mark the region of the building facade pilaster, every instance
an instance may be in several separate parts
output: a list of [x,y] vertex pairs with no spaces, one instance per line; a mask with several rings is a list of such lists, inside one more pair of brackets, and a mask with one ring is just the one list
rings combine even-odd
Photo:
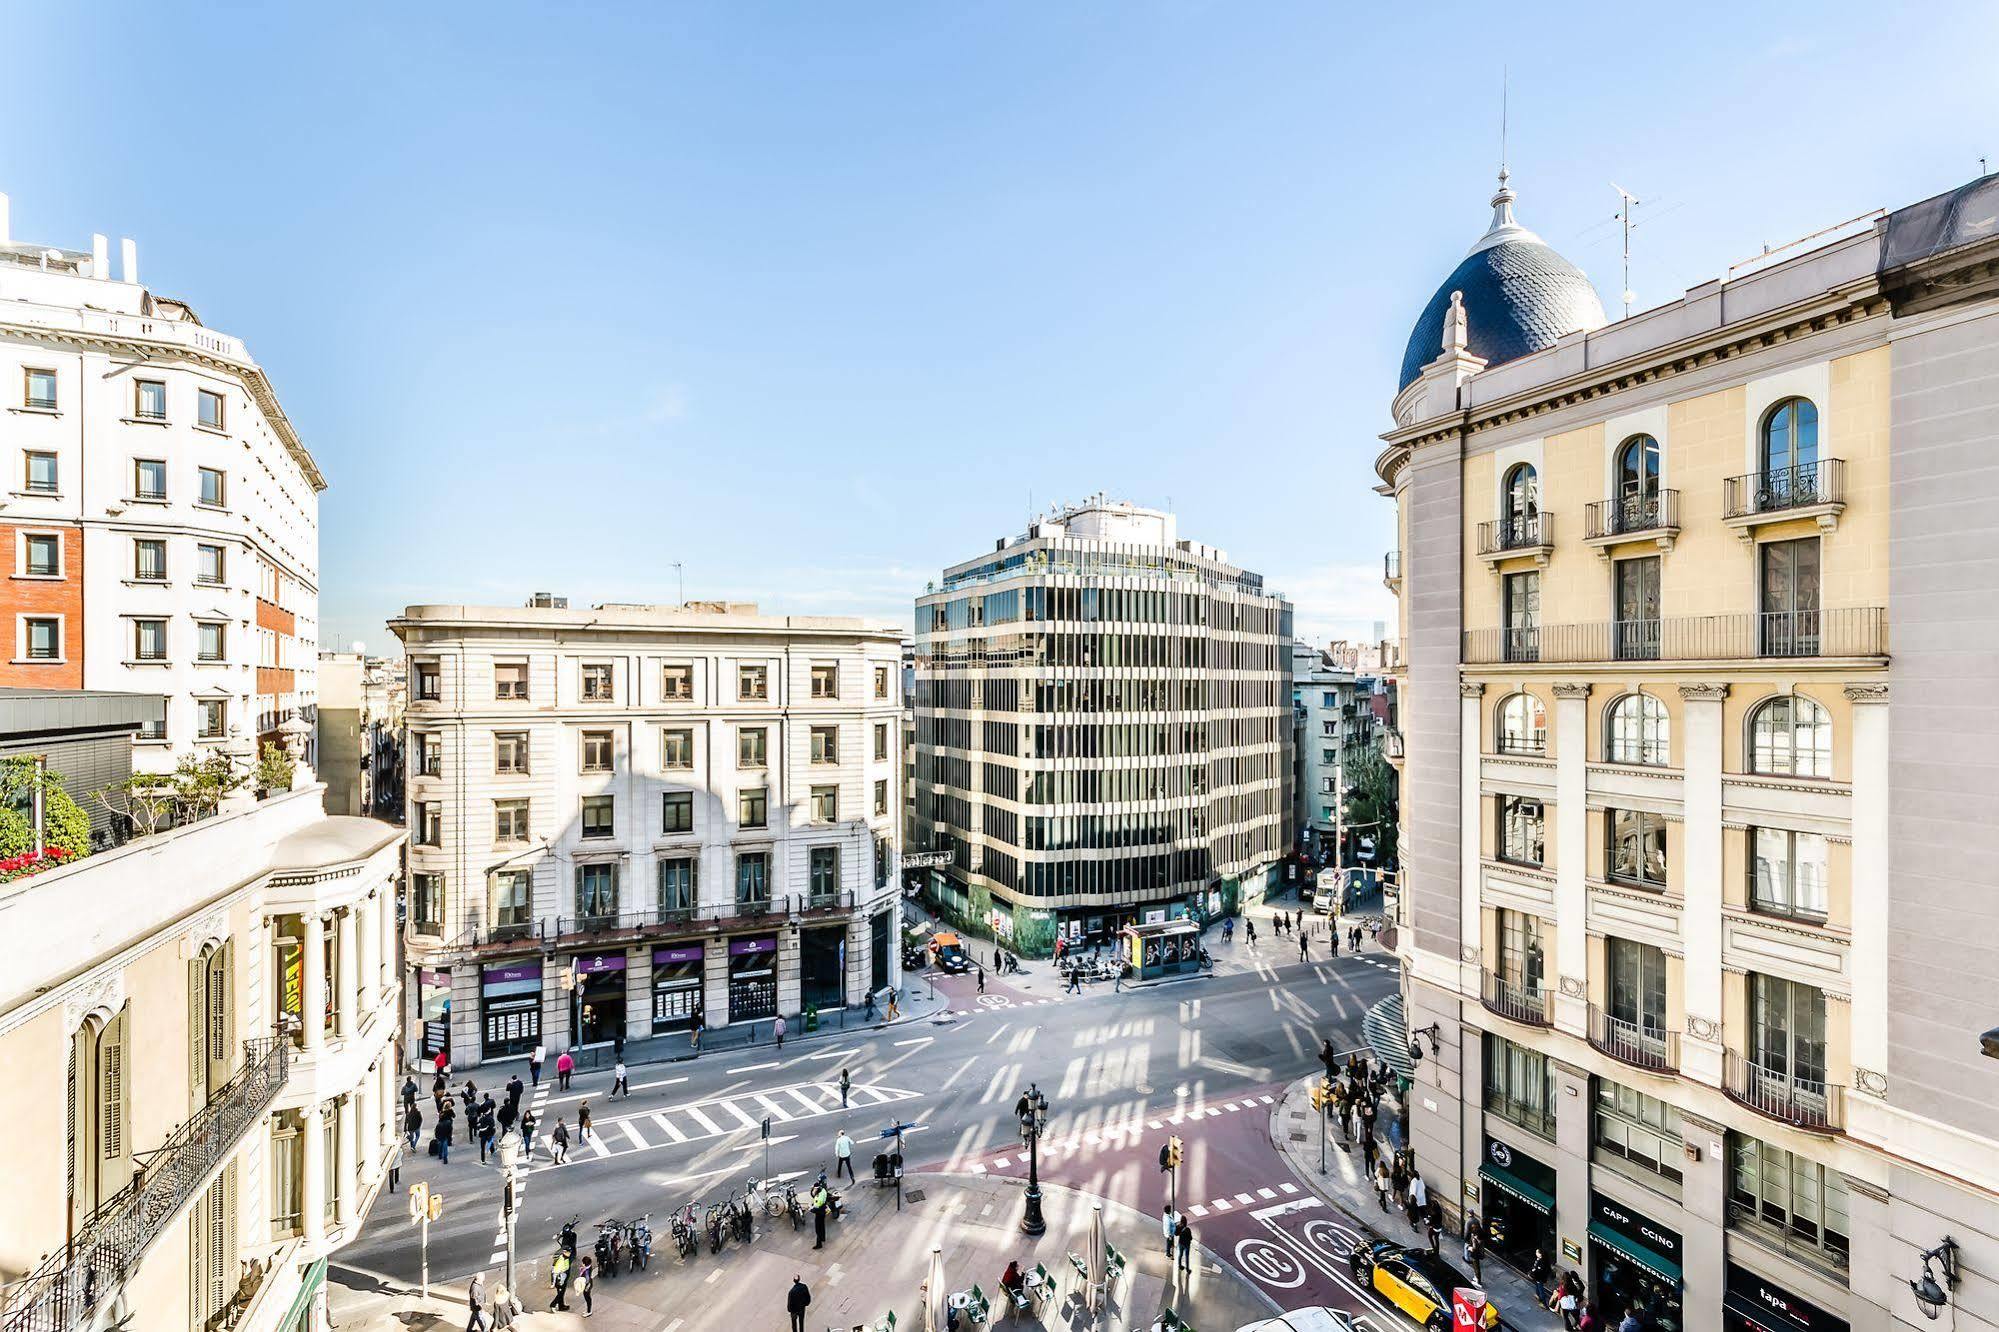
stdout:
[[1723,709],[1729,686],[1723,682],[1680,685],[1684,817],[1682,890],[1683,1000],[1687,1028],[1681,1039],[1681,1072],[1712,1087],[1721,1085],[1723,1071],[1721,1024],[1723,1010],[1722,943],[1724,861],[1723,838]]

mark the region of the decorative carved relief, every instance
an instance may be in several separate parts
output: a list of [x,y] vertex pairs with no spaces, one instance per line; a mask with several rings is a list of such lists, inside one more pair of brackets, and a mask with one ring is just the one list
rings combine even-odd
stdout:
[[1486,688],[1485,682],[1479,681],[1460,680],[1460,694],[1462,698],[1477,698],[1482,696]]
[[1460,951],[1461,962],[1472,964],[1481,964],[1483,960],[1480,948],[1473,944],[1461,944]]
[[1856,1066],[1853,1070],[1854,1084],[1856,1089],[1869,1095],[1884,1098],[1888,1095],[1888,1083],[1885,1074]]
[[1722,702],[1727,697],[1729,687],[1726,683],[1714,682],[1697,682],[1679,684],[1679,694],[1684,701]]
[[1712,1042],[1719,1042],[1721,1038],[1721,1028],[1718,1022],[1689,1013],[1685,1018],[1687,1035],[1698,1040]]
[[1560,992],[1564,995],[1573,998],[1585,998],[1587,994],[1587,985],[1584,979],[1566,975],[1562,975],[1559,979]]
[[73,1035],[91,1014],[98,1013],[108,1016],[116,1013],[126,1003],[123,972],[115,970],[78,984],[64,998],[65,1034]]
[[1855,704],[1886,704],[1889,700],[1889,686],[1885,683],[1855,683],[1846,685],[1843,692],[1846,699]]
[[1552,693],[1558,699],[1588,699],[1592,685],[1586,682],[1559,682],[1552,685]]

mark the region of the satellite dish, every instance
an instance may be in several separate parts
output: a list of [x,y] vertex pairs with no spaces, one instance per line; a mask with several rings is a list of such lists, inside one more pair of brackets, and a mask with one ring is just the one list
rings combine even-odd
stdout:
[[356,655],[365,655],[365,643],[361,640],[355,640],[350,643],[350,652]]

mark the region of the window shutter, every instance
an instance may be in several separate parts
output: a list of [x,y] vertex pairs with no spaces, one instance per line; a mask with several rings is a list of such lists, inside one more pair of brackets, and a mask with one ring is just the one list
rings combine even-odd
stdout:
[[188,963],[188,1038],[189,1042],[188,1091],[190,1108],[197,1111],[206,1101],[208,1063],[206,1046],[207,1032],[207,1018],[205,1004],[208,964],[206,956],[200,956]]
[[122,1018],[106,1028],[100,1039],[100,1097],[101,1157],[109,1162],[124,1156],[124,1104]]
[[70,1194],[75,1196],[78,1184],[77,1167],[78,1092],[77,1088],[78,1066],[76,1041],[73,1037],[67,1062],[66,1167],[66,1177]]
[[216,951],[209,964],[207,979],[208,983],[207,1006],[208,1027],[207,1038],[208,1043],[207,1058],[211,1066],[220,1066],[225,1079],[230,1061],[229,1038],[229,946],[225,945]]

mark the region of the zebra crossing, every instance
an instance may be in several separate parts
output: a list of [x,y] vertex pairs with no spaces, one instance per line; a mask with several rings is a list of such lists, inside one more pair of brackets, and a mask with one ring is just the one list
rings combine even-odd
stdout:
[[[1101,1147],[1120,1148],[1139,1138],[1145,1130],[1157,1131],[1165,1127],[1273,1105],[1275,1097],[1264,1094],[1251,1094],[1213,1104],[1195,1103],[1117,1125],[1044,1140],[1037,1149],[1044,1159]],[[1028,1154],[1015,1149],[984,1159],[955,1164],[976,1175],[1027,1168]]]
[[[749,1131],[758,1131],[767,1117],[776,1135],[786,1124],[845,1113],[868,1112],[878,1107],[920,1098],[920,1092],[868,1083],[852,1083],[845,1106],[836,1082],[809,1082],[694,1100],[620,1117],[594,1121],[588,1137],[574,1136],[567,1164],[606,1159]],[[538,1171],[562,1167],[550,1160],[536,1160],[530,1169]],[[545,1126],[538,1121],[536,1143],[546,1137]]]

